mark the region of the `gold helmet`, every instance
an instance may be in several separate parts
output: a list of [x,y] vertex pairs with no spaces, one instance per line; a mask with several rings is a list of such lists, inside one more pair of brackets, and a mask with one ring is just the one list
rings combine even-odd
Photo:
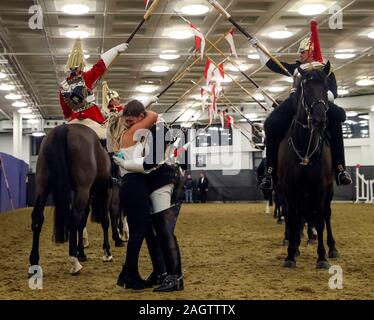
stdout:
[[314,50],[313,49],[313,43],[312,45],[310,37],[306,37],[308,38],[303,39],[300,43],[298,51],[298,53],[300,53],[304,51]]
[[118,92],[114,90],[110,90],[108,93],[108,99],[109,101],[115,98],[119,98],[119,96]]
[[82,48],[81,39],[76,39],[72,50],[70,54],[66,65],[66,69],[67,71],[75,69],[77,69],[80,71],[82,71],[86,65]]

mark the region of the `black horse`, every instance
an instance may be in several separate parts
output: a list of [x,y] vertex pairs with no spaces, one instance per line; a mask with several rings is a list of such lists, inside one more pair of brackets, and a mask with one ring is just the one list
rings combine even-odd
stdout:
[[289,229],[289,237],[288,254],[284,263],[284,267],[296,267],[295,257],[300,243],[300,230],[303,216],[307,221],[312,221],[317,231],[318,239],[317,258],[317,268],[329,268],[326,256],[326,252],[323,241],[323,233],[325,221],[327,226],[328,236],[328,244],[330,251],[330,257],[337,256],[337,252],[332,234],[330,221],[331,213],[330,205],[333,195],[333,181],[334,177],[332,165],[330,148],[325,133],[327,122],[326,113],[328,109],[327,86],[327,77],[331,67],[329,61],[322,69],[309,71],[298,68],[301,76],[300,83],[294,97],[295,116],[287,133],[280,143],[278,159],[278,178],[284,197],[287,214],[286,223]]
[[78,274],[82,268],[79,261],[86,261],[83,243],[83,229],[85,228],[89,212],[90,198],[92,206],[92,216],[94,221],[101,222],[104,233],[104,241],[103,245],[104,253],[103,261],[111,261],[110,247],[108,237],[109,220],[108,209],[108,202],[110,191],[110,159],[106,151],[102,146],[95,132],[86,126],[78,124],[69,124],[56,127],[45,137],[42,143],[37,163],[36,176],[36,203],[32,213],[33,244],[29,260],[31,265],[39,265],[39,238],[44,219],[44,209],[48,195],[53,194],[55,209],[55,219],[54,238],[56,242],[64,243],[69,235],[69,261],[72,265],[71,272],[72,276]]

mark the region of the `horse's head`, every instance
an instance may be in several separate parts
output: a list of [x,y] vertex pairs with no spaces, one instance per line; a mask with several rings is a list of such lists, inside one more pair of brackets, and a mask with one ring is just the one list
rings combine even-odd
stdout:
[[331,68],[330,62],[328,62],[323,69],[313,70],[304,70],[299,67],[298,70],[301,76],[299,91],[299,108],[302,107],[300,111],[305,110],[308,120],[308,125],[312,124],[312,128],[318,131],[322,131],[326,126],[327,118],[326,113],[328,109],[328,85],[327,78],[330,72]]

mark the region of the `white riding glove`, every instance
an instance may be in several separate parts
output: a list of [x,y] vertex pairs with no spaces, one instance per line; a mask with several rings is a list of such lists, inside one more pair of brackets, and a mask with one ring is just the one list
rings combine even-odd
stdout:
[[125,52],[128,48],[129,47],[128,43],[123,43],[119,45],[110,49],[101,55],[101,58],[104,62],[106,67],[108,68],[115,58],[121,53]]

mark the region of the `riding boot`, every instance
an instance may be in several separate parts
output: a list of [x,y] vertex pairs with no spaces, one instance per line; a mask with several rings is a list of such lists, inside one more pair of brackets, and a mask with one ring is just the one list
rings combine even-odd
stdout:
[[152,225],[151,225],[149,230],[145,238],[150,256],[152,261],[153,271],[146,281],[146,286],[151,287],[155,285],[161,284],[166,276],[166,267],[164,259],[162,249],[161,251],[160,243],[158,238],[154,232]]
[[167,292],[179,290],[184,290],[180,251],[177,239],[174,234],[177,216],[179,211],[179,206],[175,206],[152,216],[154,226],[159,239],[165,262],[168,275],[160,286],[153,291],[157,292]]
[[332,121],[327,128],[330,134],[331,143],[330,144],[333,165],[335,172],[335,176],[337,185],[348,185],[352,183],[352,179],[349,173],[345,170],[345,165],[344,144],[342,130],[342,125],[340,122],[336,122]]
[[266,170],[261,182],[259,186],[262,190],[272,190],[273,188],[273,177],[276,160],[277,146],[277,144],[274,138],[268,138],[266,142]]

